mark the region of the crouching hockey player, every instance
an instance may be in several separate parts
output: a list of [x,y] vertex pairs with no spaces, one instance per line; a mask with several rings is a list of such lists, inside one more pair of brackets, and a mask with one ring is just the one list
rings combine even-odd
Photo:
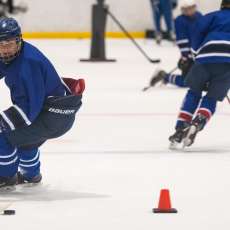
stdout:
[[181,57],[178,63],[178,68],[182,71],[182,75],[178,75],[171,73],[166,73],[165,71],[161,70],[156,71],[149,84],[153,87],[160,82],[164,84],[168,84],[169,83],[175,85],[179,87],[185,87],[185,77],[193,64],[193,60],[191,50],[191,42],[193,34],[194,28],[197,22],[203,15],[197,10],[196,4],[194,0],[184,0],[180,3],[182,14],[175,19],[175,25],[177,45],[180,50]]
[[20,25],[13,18],[0,18],[0,76],[5,77],[5,82],[9,89],[13,105],[0,113],[0,190],[7,191],[13,190],[17,184],[26,183],[34,184],[40,182],[42,178],[40,171],[39,148],[46,140],[58,137],[67,132],[72,126],[74,122],[76,114],[82,104],[81,100],[84,89],[84,80],[64,79],[62,80],[58,75],[55,69],[48,59],[36,48],[30,44],[22,40]]
[[[169,139],[173,148],[177,144],[183,142],[184,147],[192,145],[198,132],[202,130],[215,112],[217,103],[218,101],[222,101],[227,95],[230,85],[230,4],[230,0],[222,0],[221,10],[208,14],[201,19],[194,32],[194,40],[192,44],[193,49],[196,56],[195,63],[187,76],[185,81],[189,88],[180,112],[176,126],[176,133],[169,138]],[[202,98],[202,93],[206,87],[207,93]]]

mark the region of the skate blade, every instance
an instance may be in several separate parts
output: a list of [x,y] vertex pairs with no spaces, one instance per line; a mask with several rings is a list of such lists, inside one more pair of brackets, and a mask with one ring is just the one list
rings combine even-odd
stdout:
[[174,151],[181,149],[180,144],[181,143],[175,142],[171,142],[169,146],[170,151],[171,150]]
[[197,130],[196,131],[196,126],[192,125],[194,126],[191,126],[186,137],[183,139],[183,149],[190,146],[192,144],[192,140],[190,139],[191,135],[195,134]]
[[38,182],[40,183],[26,183],[18,184],[17,187],[20,188],[31,188],[38,187],[42,186],[42,182]]

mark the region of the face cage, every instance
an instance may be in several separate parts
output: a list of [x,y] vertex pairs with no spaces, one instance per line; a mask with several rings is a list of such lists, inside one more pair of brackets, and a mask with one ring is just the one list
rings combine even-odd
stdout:
[[184,8],[186,7],[182,8],[184,7],[180,8],[182,9],[182,15],[183,13],[186,17],[187,15],[187,9],[190,8],[194,8],[194,14],[191,16],[188,17],[193,17],[195,14],[197,10],[197,6],[195,5],[188,7]]
[[16,42],[18,47],[17,48],[17,52],[16,50],[15,54],[9,56],[3,57],[0,56],[0,61],[5,64],[10,64],[10,62],[11,62],[20,54],[22,43],[22,38],[23,37],[20,36],[16,37]]

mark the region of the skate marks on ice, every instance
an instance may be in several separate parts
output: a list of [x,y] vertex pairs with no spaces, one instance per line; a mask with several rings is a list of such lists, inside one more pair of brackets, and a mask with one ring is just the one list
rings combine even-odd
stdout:
[[193,154],[197,154],[201,155],[206,154],[218,154],[216,155],[225,154],[230,154],[230,147],[223,147],[213,146],[215,147],[210,146],[206,148],[207,147],[195,147],[191,146],[193,147],[177,147],[173,149],[168,150],[173,153],[189,154],[189,155]]
[[225,154],[230,153],[230,146],[223,147],[223,146],[194,147],[195,146],[184,148],[181,146],[176,147],[178,148],[172,149],[168,147],[156,149],[150,149],[136,150],[132,149],[128,150],[129,149],[121,150],[123,149],[111,150],[88,150],[70,151],[67,153],[63,152],[51,151],[49,150],[45,151],[44,150],[45,154],[59,155],[68,154],[73,155],[71,154],[77,155],[75,154],[83,155],[87,154],[92,155],[90,154],[94,155],[99,154],[99,155],[103,154],[107,155],[109,154],[114,155],[118,155],[122,154],[123,155],[130,155],[128,154],[137,155],[153,155],[162,154],[185,153],[194,153],[215,154]]
[[190,154],[203,154],[201,153],[206,154],[230,154],[230,148],[215,147],[211,148],[213,147],[204,148],[206,147],[201,148],[197,147],[187,147],[183,149],[183,152]]
[[0,194],[0,211],[2,206],[13,203],[18,202],[32,202],[30,201],[37,202],[44,201],[48,202],[57,201],[69,201],[79,199],[96,199],[109,198],[110,196],[108,195],[92,193],[82,192],[68,191],[61,188],[55,188],[47,184],[48,185],[40,184],[42,185],[38,185],[35,187],[30,187],[20,186],[15,191],[5,194],[7,193]]

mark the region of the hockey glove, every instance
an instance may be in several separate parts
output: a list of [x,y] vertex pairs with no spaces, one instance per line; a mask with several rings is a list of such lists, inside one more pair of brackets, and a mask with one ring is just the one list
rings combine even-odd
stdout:
[[182,75],[185,76],[187,75],[191,68],[194,63],[193,59],[184,57],[180,58],[180,59],[178,63],[178,68],[182,71]]

